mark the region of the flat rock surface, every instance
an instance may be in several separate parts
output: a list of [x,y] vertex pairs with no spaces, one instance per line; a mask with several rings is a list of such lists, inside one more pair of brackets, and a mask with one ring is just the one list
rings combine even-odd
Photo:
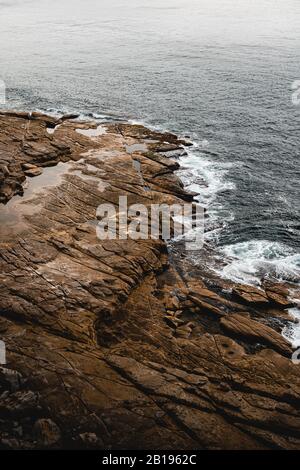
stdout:
[[[173,255],[162,240],[99,240],[96,233],[98,205],[105,203],[118,205],[119,195],[128,196],[129,204],[182,203],[192,199],[174,173],[179,165],[163,153],[183,149],[186,143],[172,134],[162,134],[124,123],[100,125],[75,121],[73,116],[54,118],[38,114],[0,113],[0,334],[6,346],[7,363],[0,368],[0,447],[4,449],[70,448],[163,449],[300,449],[300,368],[291,361],[291,350],[277,326],[282,310],[282,322],[286,321],[285,307],[290,304],[287,289],[270,285],[258,290],[236,285],[224,289],[221,282],[213,284],[190,269],[188,260]],[[269,313],[272,309],[277,311],[275,327]]]

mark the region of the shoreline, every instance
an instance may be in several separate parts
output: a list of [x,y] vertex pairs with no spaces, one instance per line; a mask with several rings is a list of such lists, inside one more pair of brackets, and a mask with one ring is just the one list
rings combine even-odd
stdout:
[[[260,289],[206,276],[200,266],[193,266],[180,245],[168,252],[165,242],[155,240],[98,242],[95,232],[96,208],[102,200],[115,203],[119,194],[127,194],[133,203],[170,203],[192,199],[176,175],[179,163],[164,154],[183,150],[187,142],[170,133],[155,132],[143,126],[108,122],[105,133],[95,135],[98,125],[73,120],[74,116],[57,119],[39,114],[0,114],[1,151],[8,164],[1,163],[1,202],[15,199],[26,179],[37,187],[17,209],[26,225],[0,240],[1,283],[0,288],[1,334],[7,345],[8,364],[0,370],[0,386],[4,396],[2,408],[23,431],[20,437],[15,426],[0,422],[0,448],[129,448],[133,445],[153,449],[199,448],[246,449],[282,448],[291,449],[299,447],[299,367],[291,362],[292,349],[279,332],[288,319],[286,309],[292,307],[287,285],[267,283]],[[42,191],[42,174],[46,177],[49,167],[53,173],[52,184]],[[134,159],[139,162],[139,175],[133,164]]]
[[[212,193],[212,202],[208,202],[209,218],[205,221],[210,225],[205,237],[217,246],[215,260],[212,260],[212,269],[222,278],[247,285],[260,286],[264,279],[268,279],[272,282],[278,282],[295,284],[300,284],[299,257],[298,251],[291,245],[278,241],[273,242],[270,238],[262,239],[255,238],[239,243],[232,238],[231,242],[219,245],[219,234],[226,232],[226,224],[235,218],[230,209],[225,207],[225,221],[222,212],[223,208],[214,207],[214,198],[226,188],[230,189],[234,184],[226,179],[227,170],[214,168],[214,160],[210,160],[210,155],[216,156],[215,152],[210,152],[205,146],[201,149],[201,142],[184,134],[188,132],[179,133],[181,139],[188,139],[193,145],[184,152],[175,156],[176,161],[180,164],[179,172],[179,178],[183,180],[186,188],[190,186],[192,182],[186,181],[189,172],[195,169],[195,173],[202,183],[196,185],[194,191],[201,193],[200,205],[207,206],[205,199],[203,202],[203,194],[207,190]],[[119,123],[139,125],[158,133],[176,133],[175,131],[140,120],[117,116],[113,114],[109,115],[90,112],[86,114],[81,111],[76,112],[68,107],[63,110],[37,108],[34,114],[48,116],[53,120],[74,115],[79,122]],[[5,113],[12,113],[31,114],[22,107],[21,111],[5,109]],[[220,263],[219,259],[224,259],[224,266],[220,272],[219,268]],[[193,155],[193,161],[189,163],[189,155]],[[211,185],[216,186],[216,180],[218,181],[217,187],[211,189]],[[199,168],[197,162],[201,162]],[[221,209],[221,215],[217,213]],[[205,176],[208,170],[209,174]]]

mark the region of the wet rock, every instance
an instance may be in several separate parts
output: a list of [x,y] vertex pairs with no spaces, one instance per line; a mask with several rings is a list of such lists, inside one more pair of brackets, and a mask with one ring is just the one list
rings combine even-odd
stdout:
[[99,449],[103,448],[104,444],[101,438],[100,438],[94,433],[90,433],[86,432],[88,433],[83,433],[79,436],[82,442],[86,447],[91,448]]
[[22,377],[20,373],[14,370],[8,369],[4,367],[0,367],[0,387],[14,391],[18,390],[21,386],[22,381]]
[[0,449],[1,447],[8,450],[13,450],[20,449],[20,441],[14,438],[9,439],[5,438],[0,439]]
[[262,305],[269,303],[269,301],[268,297],[265,292],[261,289],[257,288],[253,286],[240,285],[233,288],[232,292],[234,296],[235,297],[243,301],[248,304],[255,304],[259,306]]
[[269,300],[277,306],[283,309],[289,308],[293,306],[293,301],[289,300],[291,296],[289,288],[281,284],[277,284],[265,283],[264,286],[265,291],[267,296]]
[[40,419],[34,424],[34,429],[37,439],[42,447],[51,447],[59,443],[61,437],[61,433],[59,428],[53,420],[49,419]]
[[0,409],[3,415],[7,415],[11,418],[21,417],[30,414],[30,413],[34,415],[38,409],[38,396],[35,392],[28,390],[22,390],[17,392],[8,394],[6,393],[2,394],[1,398]]
[[31,167],[33,168],[26,169],[25,168],[24,173],[26,176],[33,177],[41,175],[43,172],[42,168],[36,167]]
[[4,163],[0,163],[0,180],[5,177],[9,176],[10,172],[9,173],[8,166]]
[[167,324],[172,328],[176,328],[184,323],[184,321],[179,319],[174,316],[165,316],[164,319]]
[[292,351],[282,336],[271,328],[250,318],[250,316],[246,314],[241,315],[239,314],[230,314],[220,320],[221,326],[237,337],[243,338],[245,337],[255,341],[269,345],[281,353],[290,357],[292,353]]
[[176,332],[176,336],[182,338],[189,338],[192,332],[192,328],[190,323],[177,327]]
[[225,312],[221,310],[221,309],[209,302],[205,301],[200,298],[193,295],[189,294],[188,298],[196,308],[195,312],[199,310],[200,314],[202,312],[201,311],[210,313],[218,317],[222,317],[225,313]]

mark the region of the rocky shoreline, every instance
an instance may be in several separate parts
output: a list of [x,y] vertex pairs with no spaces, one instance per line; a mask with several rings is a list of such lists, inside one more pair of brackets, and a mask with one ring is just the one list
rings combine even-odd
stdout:
[[193,195],[186,191],[175,173],[179,166],[175,157],[184,153],[187,142],[170,133],[154,132],[142,126],[123,123],[109,123],[99,126],[95,123],[77,121],[75,115],[55,118],[36,113],[1,112],[0,117],[0,339],[6,344],[7,364],[0,368],[0,449],[69,448],[118,449],[298,449],[300,444],[300,366],[292,363],[292,348],[281,335],[282,327],[290,320],[287,309],[294,305],[290,298],[293,287],[293,298],[300,298],[300,294],[292,285],[265,283],[260,289],[207,278],[200,267],[192,266],[182,247],[169,251],[162,240],[109,240],[100,242],[96,235],[96,209],[102,202],[116,205],[120,195],[127,195],[130,203],[153,204],[192,201]]

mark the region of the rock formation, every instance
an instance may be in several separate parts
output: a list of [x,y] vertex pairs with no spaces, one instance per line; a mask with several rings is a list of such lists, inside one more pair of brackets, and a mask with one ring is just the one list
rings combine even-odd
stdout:
[[75,121],[76,115],[57,119],[39,113],[3,113],[0,117],[0,338],[6,345],[7,363],[0,368],[0,447],[16,449],[58,448],[155,449],[298,449],[300,445],[300,368],[291,361],[292,348],[279,333],[288,319],[286,308],[293,304],[289,298],[289,287],[267,283],[261,289],[236,285],[206,276],[192,265],[180,246],[171,251],[163,240],[98,240],[96,233],[96,208],[103,203],[118,204],[119,195],[127,195],[130,204],[179,203],[193,199],[176,176],[177,162],[169,157],[183,153],[187,143],[170,134],[161,134],[137,125],[107,123],[100,127],[93,123]]

